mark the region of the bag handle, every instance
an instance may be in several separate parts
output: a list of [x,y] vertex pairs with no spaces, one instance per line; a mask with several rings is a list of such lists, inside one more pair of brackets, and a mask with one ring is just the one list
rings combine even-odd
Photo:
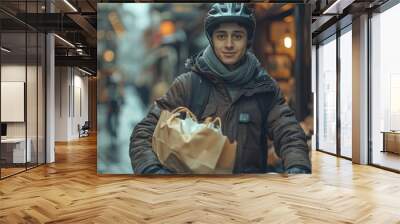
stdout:
[[222,128],[222,122],[220,117],[215,117],[213,120],[212,117],[207,117],[204,122],[205,123],[212,124],[216,127]]
[[[213,121],[210,122],[213,123],[215,127],[223,128],[222,127],[222,122],[220,117],[216,117]],[[218,126],[217,124],[218,122]]]
[[190,118],[197,122],[197,118],[196,117],[188,108],[184,107],[180,106],[182,107],[178,107],[171,112],[173,115],[167,120],[170,120],[178,116],[179,116],[179,114],[183,112],[187,114],[185,115],[189,115]]

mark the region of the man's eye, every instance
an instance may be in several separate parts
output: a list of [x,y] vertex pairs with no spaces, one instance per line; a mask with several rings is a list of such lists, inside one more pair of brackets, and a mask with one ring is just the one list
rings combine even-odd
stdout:
[[217,35],[217,38],[222,40],[223,39],[225,38],[225,35]]
[[242,39],[242,35],[233,35],[233,38],[236,40],[241,40]]

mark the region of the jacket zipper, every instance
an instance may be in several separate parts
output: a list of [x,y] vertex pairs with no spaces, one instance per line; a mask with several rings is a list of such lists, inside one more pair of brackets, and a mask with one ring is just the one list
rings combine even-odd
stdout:
[[[231,98],[227,89],[224,85],[222,85],[224,90],[224,92],[230,101],[230,103],[226,112],[226,114],[225,118],[223,122],[225,123],[229,121],[232,113],[232,107],[244,94],[245,96],[246,91],[239,91],[237,97],[236,95],[234,99]],[[240,142],[241,146],[237,141],[237,145],[236,156],[234,164],[233,171],[237,170],[239,172],[243,172],[241,162],[240,164],[239,158],[244,159],[242,158],[243,150],[243,144],[245,144],[245,142]],[[250,88],[244,88],[247,89],[251,89],[258,88],[264,85],[268,85],[265,83],[260,83],[257,85],[253,86]],[[234,137],[234,138],[238,140],[238,135],[237,130],[235,136],[233,130],[228,130],[230,131],[229,135]],[[236,120],[232,122],[239,122]],[[242,140],[246,141],[246,138]],[[237,129],[239,128],[237,124]]]
[[[223,88],[224,93],[225,97],[229,100],[229,105],[227,110],[226,111],[226,115],[224,120],[223,123],[227,124],[231,120],[232,108],[233,104],[237,101],[238,97],[234,102],[228,91],[226,86],[225,85],[221,85]],[[240,157],[241,153],[241,146],[240,148],[237,142],[236,155],[234,165],[232,172],[233,172],[236,170],[236,166],[238,166],[238,170],[240,170],[240,165],[238,162],[238,158]],[[227,130],[222,130],[230,136],[234,137],[236,140],[237,136],[237,133],[235,134],[231,124],[230,123],[228,129],[229,133],[225,132]],[[225,128],[227,127],[225,124]],[[232,121],[235,122],[237,121]]]

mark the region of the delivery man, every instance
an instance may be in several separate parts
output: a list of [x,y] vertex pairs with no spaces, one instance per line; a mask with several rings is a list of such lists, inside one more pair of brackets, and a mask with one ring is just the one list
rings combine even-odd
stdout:
[[162,109],[171,111],[180,106],[189,107],[201,121],[207,117],[220,117],[222,121],[222,133],[230,139],[237,142],[236,158],[233,173],[267,173],[267,135],[273,140],[277,155],[282,158],[284,170],[289,173],[311,173],[311,165],[309,155],[309,149],[306,143],[306,136],[296,120],[293,112],[286,103],[276,82],[266,72],[261,66],[254,54],[249,51],[255,34],[255,17],[251,10],[243,3],[215,3],[211,7],[205,20],[205,32],[210,44],[203,51],[188,61],[187,66],[191,70],[177,77],[168,91],[164,96],[155,101],[148,114],[134,129],[130,141],[130,156],[133,169],[135,174],[168,174],[173,172],[162,166],[152,148],[152,136]]

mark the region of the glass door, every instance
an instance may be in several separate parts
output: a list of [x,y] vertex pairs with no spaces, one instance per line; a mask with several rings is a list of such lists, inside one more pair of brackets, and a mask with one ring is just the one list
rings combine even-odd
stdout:
[[26,162],[31,160],[31,151],[27,150],[27,146],[26,135],[27,131],[26,118],[26,82],[27,68],[26,64],[27,58],[26,46],[27,36],[25,31],[19,32],[2,32],[1,37],[1,45],[3,50],[1,50],[1,121],[3,130],[1,144],[1,172],[2,178],[26,170]]
[[336,96],[337,92],[336,87],[337,74],[336,70],[336,35],[335,35],[319,45],[317,51],[317,81],[317,92],[318,96],[317,111],[318,120],[317,129],[317,149],[323,151],[334,154],[336,154],[337,146],[336,104]]
[[[1,102],[0,109],[1,113],[0,117],[1,125],[0,164],[0,177],[1,179],[37,166],[45,162],[45,63],[46,56],[45,47],[46,42],[44,34],[27,24],[13,17],[12,14],[6,14],[0,11],[0,43],[1,49],[0,60]],[[0,3],[0,7],[7,7],[14,10],[20,16],[45,12],[45,1],[8,1]]]

